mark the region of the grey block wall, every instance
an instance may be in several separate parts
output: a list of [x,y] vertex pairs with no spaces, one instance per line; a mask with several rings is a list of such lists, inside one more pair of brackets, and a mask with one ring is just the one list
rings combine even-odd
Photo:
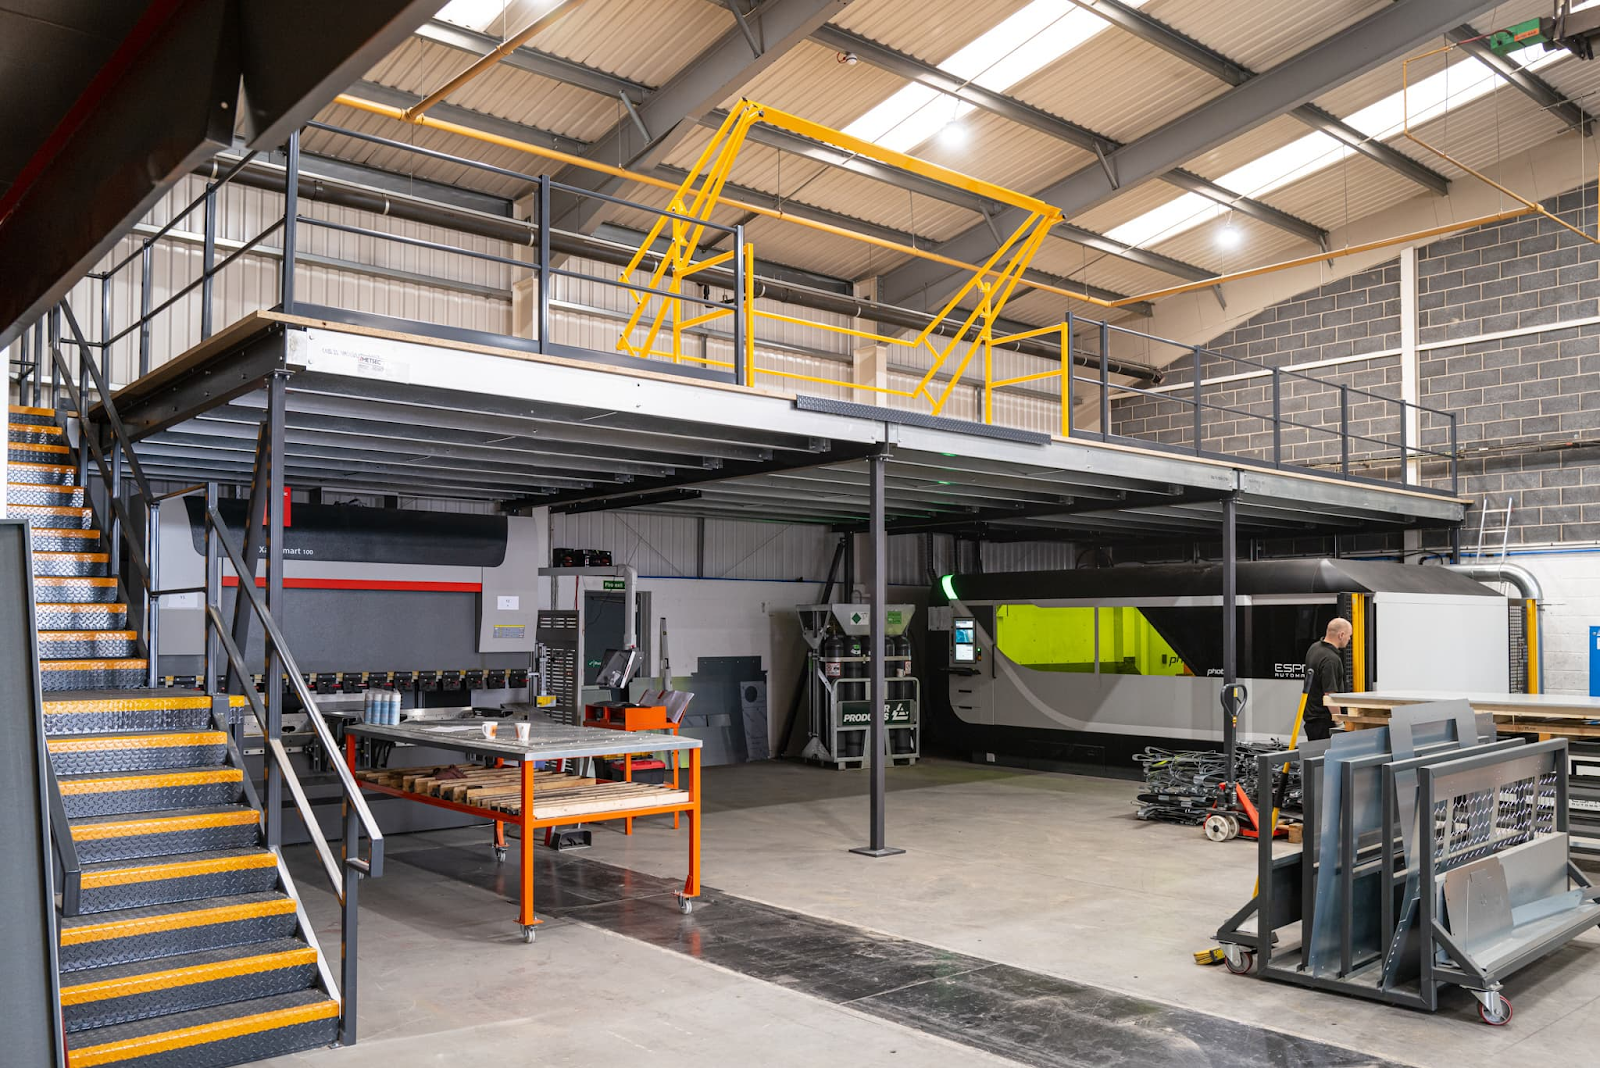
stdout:
[[[1399,361],[1400,297],[1398,260],[1328,284],[1274,306],[1202,346],[1203,380],[1260,372],[1264,369],[1372,354],[1370,359],[1318,369],[1308,378],[1291,373],[1260,375],[1233,383],[1205,384],[1201,396],[1201,449],[1207,452],[1289,462],[1319,469],[1338,468],[1343,461],[1338,431],[1347,422],[1353,439],[1350,458],[1357,470],[1399,458]],[[1178,388],[1160,398],[1145,396],[1116,399],[1112,406],[1113,433],[1191,451],[1195,444],[1193,389]],[[1167,383],[1181,385],[1193,383],[1192,358],[1182,358],[1169,370]],[[1274,390],[1283,423],[1277,443],[1273,437]]]
[[[1600,246],[1542,217],[1524,217],[1450,236],[1418,250],[1417,281],[1420,404],[1456,413],[1461,491],[1478,505],[1514,508],[1509,544],[1600,542],[1600,322],[1585,322],[1600,317]],[[1284,417],[1323,427],[1337,424],[1337,384],[1389,397],[1399,396],[1400,277],[1397,260],[1284,301],[1208,342],[1207,377],[1249,370],[1222,357],[1241,358],[1277,366],[1372,354],[1370,358],[1313,371],[1328,387],[1283,383]],[[1182,448],[1193,448],[1190,404],[1138,396],[1113,402],[1113,431]],[[1397,406],[1351,395],[1351,432],[1378,441],[1352,443],[1355,472],[1394,477],[1398,427]],[[1203,448],[1261,459],[1270,458],[1270,430],[1261,419],[1207,412]],[[1335,465],[1328,434],[1288,427],[1282,459],[1325,469]],[[1596,187],[1592,184],[1544,203],[1561,219],[1595,234]],[[1264,379],[1205,388],[1205,401],[1262,412]],[[1418,438],[1422,447],[1449,450],[1447,421],[1421,414]],[[1448,464],[1441,459],[1423,463],[1424,481],[1448,487]],[[1475,545],[1479,511],[1469,513],[1464,545]],[[1188,382],[1191,371],[1180,362],[1170,380]]]

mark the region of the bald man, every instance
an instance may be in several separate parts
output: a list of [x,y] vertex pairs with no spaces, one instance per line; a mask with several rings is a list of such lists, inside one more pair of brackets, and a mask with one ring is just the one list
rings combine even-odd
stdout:
[[1339,705],[1327,703],[1326,695],[1344,690],[1344,665],[1341,651],[1351,642],[1352,624],[1342,617],[1335,617],[1328,623],[1324,638],[1312,644],[1306,655],[1303,693],[1305,697],[1304,727],[1307,738],[1311,740],[1328,739],[1333,723],[1333,715],[1339,712]]

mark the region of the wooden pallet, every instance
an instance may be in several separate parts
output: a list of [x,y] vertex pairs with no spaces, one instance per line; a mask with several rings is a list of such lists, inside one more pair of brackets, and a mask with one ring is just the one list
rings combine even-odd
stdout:
[[[356,772],[357,779],[424,797],[433,797],[513,815],[521,815],[522,783],[520,767],[490,768],[473,765],[433,766]],[[644,783],[597,783],[595,779],[555,772],[535,772],[535,818],[580,817],[622,810],[671,806],[689,803],[689,793],[669,786]]]

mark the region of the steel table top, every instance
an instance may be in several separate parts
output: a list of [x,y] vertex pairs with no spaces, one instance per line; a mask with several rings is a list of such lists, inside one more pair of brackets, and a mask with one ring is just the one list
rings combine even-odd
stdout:
[[497,738],[489,739],[482,736],[481,721],[449,721],[440,723],[421,723],[393,726],[353,723],[345,727],[346,734],[393,742],[401,742],[470,754],[480,754],[519,760],[547,760],[611,755],[627,751],[675,751],[701,748],[703,742],[696,738],[666,734],[623,734],[613,730],[532,721],[529,741],[519,742],[511,721],[501,722]]

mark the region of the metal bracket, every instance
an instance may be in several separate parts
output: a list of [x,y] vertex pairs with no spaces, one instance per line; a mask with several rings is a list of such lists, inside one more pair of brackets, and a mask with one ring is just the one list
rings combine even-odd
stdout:
[[739,7],[739,0],[727,0],[726,5],[756,58],[760,58],[764,53],[756,36]]
[[633,102],[625,92],[619,91],[618,96],[629,116],[646,143],[650,142],[651,136]]

